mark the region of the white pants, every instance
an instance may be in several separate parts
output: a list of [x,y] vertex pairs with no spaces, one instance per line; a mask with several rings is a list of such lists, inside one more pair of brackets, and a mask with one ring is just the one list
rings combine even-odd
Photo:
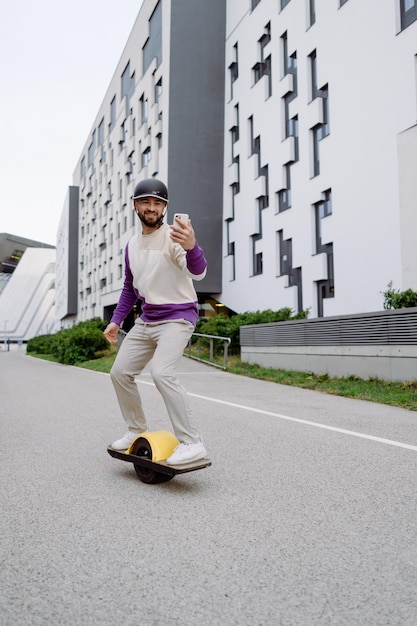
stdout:
[[110,373],[124,420],[132,432],[141,433],[147,430],[147,424],[135,378],[151,360],[151,375],[158,390],[162,396],[170,418],[175,435],[181,443],[194,443],[200,440],[198,431],[192,423],[191,410],[187,393],[177,378],[176,369],[194,329],[193,325],[185,320],[157,323],[146,323],[138,319],[123,341]]

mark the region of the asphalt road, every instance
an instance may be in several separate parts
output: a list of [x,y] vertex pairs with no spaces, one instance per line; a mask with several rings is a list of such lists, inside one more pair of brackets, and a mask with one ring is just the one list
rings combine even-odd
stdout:
[[[201,625],[266,626],[415,626],[417,622],[417,413],[234,376],[184,358],[180,376],[192,397],[195,416],[214,465],[210,468],[176,477],[172,481],[154,486],[139,482],[132,465],[109,457],[105,447],[125,431],[108,375],[36,360],[17,348],[0,354],[1,493],[0,626],[190,626]],[[166,412],[147,372],[137,379],[152,429],[169,428]]]

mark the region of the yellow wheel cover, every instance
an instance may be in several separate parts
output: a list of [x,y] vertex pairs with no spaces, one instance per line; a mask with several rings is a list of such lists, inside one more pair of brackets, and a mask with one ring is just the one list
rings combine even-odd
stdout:
[[145,438],[149,443],[152,450],[152,461],[157,462],[168,459],[179,444],[179,442],[176,438],[173,433],[163,430],[159,431],[147,432],[141,434],[136,437],[126,452],[128,454],[132,453],[136,443],[139,438]]

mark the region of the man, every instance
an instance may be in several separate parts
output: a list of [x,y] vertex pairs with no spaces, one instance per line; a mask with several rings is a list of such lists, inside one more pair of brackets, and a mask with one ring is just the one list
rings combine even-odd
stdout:
[[152,378],[165,403],[175,435],[180,443],[166,462],[177,465],[204,458],[207,453],[192,419],[191,410],[187,394],[176,376],[176,367],[193,332],[198,315],[197,297],[192,281],[203,279],[206,273],[207,263],[202,250],[197,243],[191,221],[183,222],[177,217],[172,227],[163,222],[168,203],[168,190],[164,183],[151,177],[138,183],[134,191],[134,209],[141,221],[142,232],[136,235],[128,242],[125,252],[125,280],[119,301],[111,320],[104,333],[110,343],[116,343],[120,325],[139,298],[142,304],[142,313],[124,339],[110,373],[123,417],[128,426],[127,433],[111,445],[116,450],[127,449],[138,434],[147,431],[147,424],[135,378],[151,360]]

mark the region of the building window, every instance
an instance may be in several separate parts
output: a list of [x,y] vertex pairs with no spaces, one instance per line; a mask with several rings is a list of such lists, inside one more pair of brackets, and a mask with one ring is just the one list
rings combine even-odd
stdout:
[[417,19],[417,0],[400,0],[401,29],[402,31],[409,26],[413,22]]
[[149,36],[143,48],[143,75],[145,73],[155,57],[157,62],[157,66],[158,68],[162,60],[162,2],[159,1],[155,8],[149,21]]
[[98,146],[103,146],[104,142],[104,118],[103,118],[100,123],[98,127],[97,140],[98,138]]
[[232,145],[238,141],[239,139],[240,134],[239,127],[239,106],[238,104],[234,107],[235,111],[235,124],[230,128],[231,138]]
[[278,231],[279,243],[279,275],[289,275],[290,269],[292,265],[292,240],[290,239],[285,240],[283,236],[283,230]]
[[234,59],[230,65],[229,64],[230,86],[230,97],[232,100],[233,96],[233,85],[236,80],[237,80],[238,76],[238,43],[236,43],[233,47],[234,55]]
[[236,277],[235,250],[235,242],[231,242],[229,241],[230,237],[230,220],[228,220],[227,223],[227,242],[228,240],[227,249],[227,256],[232,257],[231,262],[231,272],[229,278],[230,281],[234,281]]
[[282,189],[278,192],[278,211],[279,213],[291,208],[291,168],[289,164],[285,165],[286,177],[286,188]]
[[324,199],[314,205],[315,213],[315,228],[316,250],[316,254],[326,253],[327,279],[317,281],[317,297],[318,317],[322,317],[324,313],[323,308],[323,299],[334,297],[334,271],[333,248],[333,242],[323,243],[322,236],[322,219],[332,214],[332,193],[330,188],[322,193]]
[[130,60],[126,66],[122,74],[121,79],[121,98],[126,97],[128,103],[135,90],[135,74],[130,75]]
[[119,146],[120,152],[126,145],[127,130],[126,125],[126,120],[121,124],[120,129]]
[[263,36],[258,41],[260,52],[260,60],[252,67],[255,85],[263,76],[268,76],[267,91],[266,98],[270,97],[272,94],[272,86],[271,55],[264,57],[264,50],[266,46],[271,40],[271,29],[269,22],[265,27]]
[[110,104],[110,117],[109,128],[109,132],[114,128],[116,119],[116,96],[114,96]]
[[152,148],[148,147],[142,152],[141,160],[141,164],[142,168],[146,167],[151,159],[151,149]]
[[92,140],[88,148],[88,167],[90,167],[94,162],[95,139],[95,131],[94,131],[92,136]]
[[[253,274],[254,276],[263,274],[263,254],[262,252],[256,253],[254,251],[253,266]],[[253,240],[253,246],[255,246],[255,240]]]
[[332,198],[331,189],[324,191],[323,193],[324,199],[314,205],[315,209],[315,228],[316,250],[316,254],[326,252],[326,246],[329,244],[323,244],[322,239],[322,219],[332,214]]
[[157,82],[156,81],[155,88],[155,102],[158,102],[160,97],[162,94],[162,78],[161,76]]
[[277,232],[278,236],[279,256],[279,273],[281,276],[286,275],[288,276],[288,287],[297,287],[297,304],[298,312],[302,311],[302,267],[293,268],[292,263],[292,239],[284,239],[283,231],[281,230]]
[[308,17],[308,26],[311,27],[316,21],[315,4],[315,0],[309,0],[308,9],[309,14]]
[[320,90],[320,97],[322,98],[323,112],[323,121],[319,128],[319,140],[320,140],[329,135],[330,131],[329,126],[329,94],[328,85],[324,85]]
[[319,148],[318,127],[312,129],[313,152],[313,177],[317,177],[320,173],[320,169]]
[[316,49],[309,55],[310,65],[310,79],[311,97],[312,101],[317,98],[321,98],[322,108],[323,113],[322,116],[323,121],[311,129],[313,145],[313,177],[319,175],[320,171],[319,146],[319,141],[328,136],[330,132],[329,109],[329,89],[328,84],[324,85],[320,88],[318,87],[317,78],[317,60]]
[[148,121],[148,100],[143,93],[139,100],[140,106],[140,116],[141,122],[142,124]]
[[297,162],[299,159],[299,135],[298,114],[289,120],[288,127],[288,137],[294,137],[294,162]]

